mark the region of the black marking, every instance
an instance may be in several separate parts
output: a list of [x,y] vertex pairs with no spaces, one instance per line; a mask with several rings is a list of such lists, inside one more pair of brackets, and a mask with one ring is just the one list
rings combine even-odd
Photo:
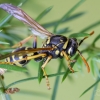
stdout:
[[64,49],[62,48],[65,43],[67,40],[68,39],[64,36],[60,35],[54,35],[56,36],[53,36],[50,38],[50,42],[46,44],[46,42],[49,40],[47,39],[45,43],[46,45],[46,47],[43,43],[43,47],[45,48],[49,47],[54,48],[53,50],[49,51],[48,51],[45,53],[49,55],[47,56],[51,55],[53,59],[54,58],[58,58],[58,57],[62,58],[62,57],[59,52],[59,54],[56,54],[56,51],[62,52],[61,51]]

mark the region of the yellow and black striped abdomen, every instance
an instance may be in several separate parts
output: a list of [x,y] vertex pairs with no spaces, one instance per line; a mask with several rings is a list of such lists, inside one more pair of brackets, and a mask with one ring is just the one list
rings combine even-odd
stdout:
[[[21,67],[27,64],[30,60],[28,60],[26,59],[26,60],[22,58],[27,58],[25,57],[34,55],[34,53],[30,54],[27,54],[22,56],[16,55],[11,56],[5,59],[7,63],[8,62],[12,62],[13,63],[14,61],[14,65],[21,66]],[[31,48],[25,47],[20,47],[22,48],[18,48],[13,51],[13,52],[17,52],[23,50],[27,50]]]

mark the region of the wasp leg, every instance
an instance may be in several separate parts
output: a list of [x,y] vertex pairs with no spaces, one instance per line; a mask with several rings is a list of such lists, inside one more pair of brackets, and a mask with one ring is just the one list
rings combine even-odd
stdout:
[[67,62],[68,61],[71,63],[76,62],[76,60],[71,60],[69,56],[63,51],[61,52],[66,55]]
[[27,42],[32,38],[33,38],[33,35],[30,35],[30,36],[26,38],[18,43],[12,46],[12,48],[20,47]]
[[77,50],[79,55],[80,55],[85,64],[87,68],[87,71],[90,72],[90,68],[85,58],[84,58],[79,50]]
[[37,48],[37,36],[34,35],[33,46],[33,48]]
[[[79,47],[83,41],[89,37],[90,36],[87,36],[85,37],[79,42]],[[92,35],[94,34],[94,31],[92,31],[89,35],[91,36]]]
[[46,65],[52,58],[52,56],[49,56],[42,66],[41,67],[43,71],[46,81],[48,89],[50,90],[50,85],[47,74],[46,73],[45,69]]
[[13,62],[0,62],[0,64],[13,64]]
[[47,54],[46,53],[42,53],[40,54],[27,57],[26,58],[27,60],[34,59],[39,57],[43,57],[43,58],[47,56]]
[[41,53],[41,54],[30,56],[28,56],[24,58],[17,60],[13,62],[8,62],[10,65],[10,63],[13,64],[17,62],[19,62],[25,60],[27,61],[28,60],[34,59],[40,57],[44,58],[45,57],[48,55],[45,53]]
[[[70,71],[74,72],[74,71],[70,65],[71,60],[70,59],[68,55],[63,51],[62,52],[64,56],[68,62],[68,65],[67,63],[69,70],[70,68]],[[73,60],[72,59],[72,61],[73,61]]]

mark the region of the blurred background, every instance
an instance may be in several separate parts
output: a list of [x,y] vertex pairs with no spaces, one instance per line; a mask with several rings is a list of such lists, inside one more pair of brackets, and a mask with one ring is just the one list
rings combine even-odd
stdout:
[[[95,93],[94,99],[92,98],[93,94],[93,90],[94,88],[91,89],[85,94],[81,97],[79,97],[83,92],[93,84],[95,83],[98,76],[98,75],[93,76],[92,72],[88,73],[85,66],[84,67],[84,63],[82,63],[82,66],[76,63],[73,69],[77,71],[79,72],[77,72],[72,74],[68,74],[67,78],[62,82],[62,79],[63,75],[51,77],[49,78],[51,89],[52,90],[47,90],[45,79],[42,80],[40,84],[39,85],[38,79],[28,81],[17,84],[11,87],[17,87],[21,90],[18,93],[11,95],[12,100],[21,100],[21,99],[25,100],[29,99],[30,100],[62,100],[67,100],[65,99],[72,100],[99,100],[100,96],[100,86],[94,91]],[[58,31],[56,31],[57,34],[57,32],[68,37],[73,33],[77,33],[82,32],[89,33],[95,30],[95,34],[87,39],[79,48],[80,51],[89,46],[92,42],[100,33],[100,1],[98,0],[86,0],[76,8],[73,11],[70,15],[71,16],[66,16],[70,19],[68,19],[60,24],[57,28]],[[37,20],[37,22],[44,26],[46,29],[55,34],[54,29],[56,24],[53,22],[56,22],[60,20],[65,14],[81,0],[26,0],[26,1],[21,7],[28,15]],[[0,35],[1,36],[0,40],[8,42],[10,43],[9,47],[25,38],[31,34],[31,32],[27,30],[29,28],[20,21],[15,18],[12,18],[4,29],[5,30],[5,34],[8,35],[8,38],[3,39],[2,35]],[[7,85],[21,79],[32,77],[37,77],[38,73],[39,63],[34,61],[35,60],[31,60],[27,67],[29,73],[26,73],[14,71],[8,72],[4,74],[5,79],[4,80],[5,84]],[[48,64],[46,68],[47,74],[53,74],[58,72],[59,65],[60,63],[60,59],[52,59]],[[22,2],[22,0],[0,0],[0,4],[3,3],[10,3],[16,6]],[[46,8],[51,7],[52,9],[40,19],[36,19]],[[0,20],[2,20],[6,15],[7,17],[7,13],[1,9],[0,10]],[[38,37],[38,47],[41,47],[43,40]],[[33,40],[30,40],[29,42],[24,45],[31,47],[32,47],[32,44]],[[96,46],[100,48],[100,40],[96,41]],[[89,56],[85,53],[83,55],[86,59]],[[60,72],[64,72],[65,71],[62,67],[62,71],[61,69]],[[67,64],[65,58],[63,63]],[[99,62],[98,64],[98,70],[100,67]],[[63,29],[63,30],[62,34],[60,29]],[[72,16],[74,16],[75,17],[70,18]],[[90,66],[90,60],[89,62],[88,60],[89,64]],[[88,27],[92,26],[91,27],[91,28]],[[2,100],[1,97],[0,100]]]

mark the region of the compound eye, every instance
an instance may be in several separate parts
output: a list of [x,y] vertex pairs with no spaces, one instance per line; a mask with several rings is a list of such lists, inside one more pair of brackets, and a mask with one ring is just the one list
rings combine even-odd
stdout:
[[72,56],[76,53],[76,48],[70,47],[68,51],[68,53],[71,57]]
[[75,41],[77,41],[77,39],[75,38],[72,39]]
[[72,51],[72,47],[70,47],[68,51],[68,54],[71,55]]

